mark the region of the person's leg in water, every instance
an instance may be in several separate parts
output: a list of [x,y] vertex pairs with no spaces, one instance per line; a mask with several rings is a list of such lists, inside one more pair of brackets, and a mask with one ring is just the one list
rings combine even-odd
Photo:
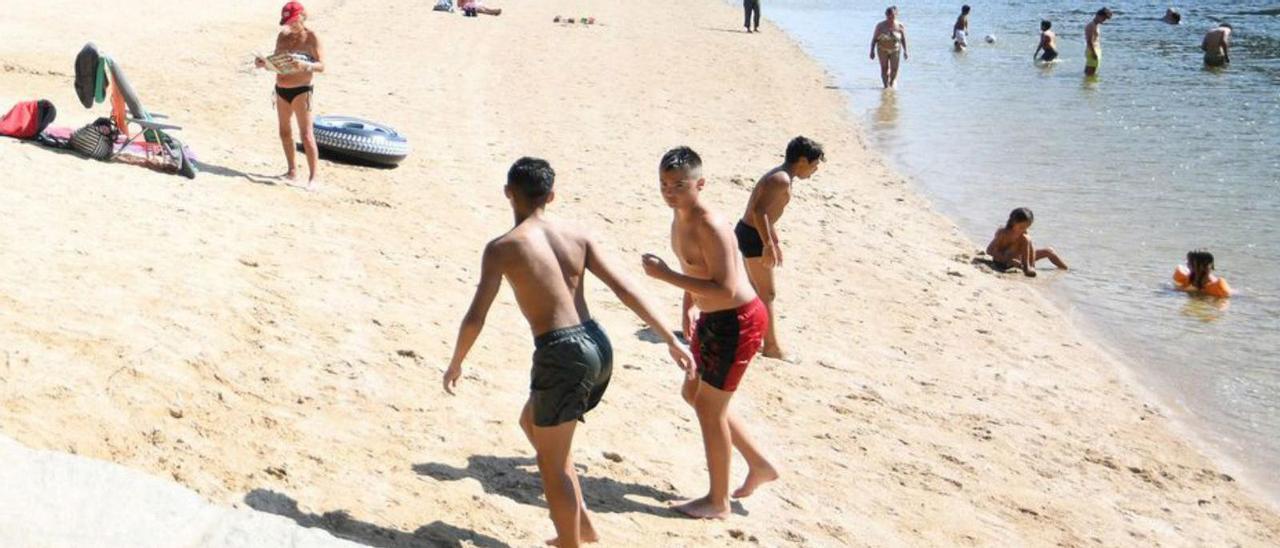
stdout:
[[878,57],[880,65],[881,75],[883,87],[887,89],[887,88],[891,87],[889,76],[890,72],[890,61],[887,54],[880,50]]
[[307,190],[317,190],[318,180],[317,176],[318,158],[318,152],[313,129],[313,118],[311,110],[311,97],[313,93],[309,91],[294,98],[292,105],[298,124],[309,171]]
[[898,75],[901,57],[901,52],[896,52],[889,57],[889,64],[888,87],[896,88],[896,80]]
[[747,273],[750,281],[768,311],[769,325],[764,337],[762,353],[765,357],[784,360],[785,356],[777,340],[774,307],[774,302],[776,295],[773,269],[766,266],[762,258],[746,258]]
[[1064,270],[1068,270],[1068,266],[1059,257],[1054,249],[1052,247],[1036,250],[1034,254],[1034,260],[1037,261],[1048,258],[1055,267]]
[[549,543],[568,548],[575,548],[582,543],[580,494],[571,457],[572,439],[577,422],[572,420],[550,427],[540,427],[535,424],[531,428],[531,437],[537,456],[537,461],[549,510],[557,535]]
[[274,93],[279,127],[279,134],[288,168],[283,177],[291,181],[296,179],[296,160],[292,129],[292,119],[293,115],[292,106],[278,95]]
[[[577,501],[579,508],[580,543],[591,543],[598,542],[599,537],[592,523],[582,498],[582,493],[576,473],[571,474],[574,490],[577,495]],[[527,401],[523,409],[519,420],[519,424],[527,439],[536,451],[538,447],[534,441],[532,410],[532,401]],[[560,546],[559,537],[545,541],[547,545]],[[571,454],[566,464],[569,470],[573,471]]]
[[[734,498],[747,498],[761,485],[777,479],[780,475],[759,449],[740,421],[726,408],[733,393],[719,390],[696,378],[682,385],[682,397],[697,411],[701,425],[705,413],[709,415],[711,426],[723,425],[728,433],[729,443],[742,454],[748,465],[748,473],[742,485],[732,493]],[[713,458],[720,458],[718,450],[723,437],[715,439],[716,452],[713,456],[712,436],[723,436],[720,431],[710,432],[703,427],[704,448],[707,454],[709,472],[711,476],[711,487],[709,496],[688,501],[673,508],[692,517],[707,518],[722,518],[728,515],[728,499],[724,498],[724,512],[720,513],[711,509],[717,491],[727,494],[729,477],[729,462],[727,458],[716,462],[723,462],[723,476],[717,476],[718,465],[713,464]],[[724,419],[718,423],[717,414]]]

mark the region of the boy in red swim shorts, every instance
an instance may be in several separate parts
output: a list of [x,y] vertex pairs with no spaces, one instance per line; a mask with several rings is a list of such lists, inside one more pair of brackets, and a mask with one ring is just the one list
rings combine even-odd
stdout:
[[745,481],[732,495],[737,498],[749,496],[759,485],[778,479],[778,473],[758,448],[741,423],[728,409],[729,402],[751,360],[759,350],[768,327],[768,311],[756,294],[745,272],[731,225],[705,207],[700,200],[700,192],[705,184],[699,155],[687,146],[669,150],[661,159],[659,172],[662,197],[674,211],[671,237],[673,249],[681,264],[682,273],[674,271],[655,255],[646,254],[643,259],[645,274],[683,289],[683,330],[689,339],[700,378],[687,380],[682,387],[682,397],[694,407],[702,432],[710,479],[709,493],[705,496],[678,504],[673,508],[691,517],[723,519],[730,513],[729,479],[732,447],[736,447],[746,460],[749,468]]

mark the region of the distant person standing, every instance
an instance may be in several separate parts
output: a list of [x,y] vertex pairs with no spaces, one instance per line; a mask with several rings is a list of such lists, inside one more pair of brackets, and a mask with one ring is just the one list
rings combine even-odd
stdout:
[[1221,67],[1230,63],[1229,52],[1232,28],[1230,24],[1224,22],[1217,27],[1207,32],[1202,42],[1202,49],[1204,53],[1204,65],[1212,67]]
[[1161,20],[1166,23],[1172,25],[1179,25],[1181,20],[1181,15],[1179,11],[1173,7],[1169,7]]
[[876,25],[871,43],[870,59],[875,60],[878,52],[880,56],[881,79],[885,89],[895,87],[901,59],[909,59],[904,25],[897,22],[897,6],[891,6],[885,10],[885,19]]
[[[275,93],[275,107],[278,117],[279,135],[288,168],[283,177],[289,181],[297,180],[297,170],[292,125],[295,119],[299,130],[309,172],[307,190],[315,190],[318,184],[317,175],[318,151],[314,137],[311,100],[314,93],[313,79],[315,74],[323,72],[325,68],[323,49],[317,36],[305,25],[308,15],[301,2],[291,1],[283,6],[279,23],[282,28],[277,37],[273,54],[289,54],[290,60],[276,76]],[[266,59],[258,58],[254,64],[260,68],[267,68]]]
[[[1046,63],[1053,61],[1057,58],[1058,54],[1056,46],[1056,34],[1051,30],[1052,24],[1049,20],[1042,20],[1040,27],[1041,31],[1039,44],[1033,54],[1033,58],[1039,57],[1039,60]],[[1040,54],[1043,50],[1043,55]]]
[[953,32],[952,36],[954,45],[956,51],[963,51],[967,46],[967,37],[969,30],[969,14],[972,8],[968,5],[962,5],[961,12],[953,26]]
[[755,32],[759,33],[759,26],[761,13],[760,0],[743,0],[744,10],[744,26],[748,33]]
[[1110,9],[1104,7],[1096,12],[1095,16],[1085,27],[1086,54],[1085,76],[1092,76],[1096,75],[1100,62],[1102,52],[1100,35],[1101,31],[1100,25],[1112,18],[1113,14]]

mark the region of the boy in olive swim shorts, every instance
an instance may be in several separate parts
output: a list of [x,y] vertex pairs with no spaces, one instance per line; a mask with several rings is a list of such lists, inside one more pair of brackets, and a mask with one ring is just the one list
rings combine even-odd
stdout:
[[545,206],[553,200],[554,171],[546,161],[528,157],[519,159],[509,170],[505,192],[515,216],[515,227],[487,244],[484,250],[479,285],[460,328],[453,358],[443,378],[444,389],[452,394],[462,373],[461,364],[479,335],[489,309],[504,279],[510,282],[519,307],[535,336],[530,394],[519,419],[520,426],[535,449],[544,491],[557,537],[548,542],[569,548],[598,539],[583,502],[569,449],[577,422],[600,402],[611,376],[612,348],[604,330],[591,318],[584,296],[585,271],[590,271],[666,341],[671,358],[693,379],[693,358],[630,282],[616,270],[587,233],[545,218]]
[[[686,146],[666,152],[660,163],[659,175],[662,197],[675,212],[671,232],[672,245],[684,272],[675,272],[655,255],[647,254],[643,257],[645,273],[683,290],[683,330],[690,340],[700,379],[688,379],[682,388],[682,397],[694,407],[702,432],[710,479],[709,492],[706,496],[679,504],[674,509],[692,517],[722,519],[730,513],[730,494],[728,490],[732,448],[736,446],[750,467],[743,485],[732,494],[739,498],[749,496],[759,485],[778,479],[778,473],[757,447],[738,418],[729,413],[728,405],[749,363],[758,350],[768,325],[767,311],[751,286],[735,246],[734,236],[729,224],[709,210],[699,199],[705,181],[701,174],[701,158]],[[696,311],[701,311],[695,322],[691,316]]]
[[734,229],[738,247],[744,258],[750,282],[769,312],[769,325],[764,338],[762,353],[767,357],[781,359],[786,357],[777,340],[774,302],[776,295],[774,268],[782,265],[783,255],[776,226],[791,198],[791,185],[795,179],[809,179],[825,159],[823,147],[818,143],[801,135],[791,140],[786,149],[784,163],[767,172],[756,184],[749,199],[745,213]]
[[1095,76],[1099,67],[1102,53],[1101,42],[1101,25],[1113,17],[1111,9],[1104,7],[1097,11],[1093,19],[1085,27],[1086,56],[1085,71],[1085,76]]

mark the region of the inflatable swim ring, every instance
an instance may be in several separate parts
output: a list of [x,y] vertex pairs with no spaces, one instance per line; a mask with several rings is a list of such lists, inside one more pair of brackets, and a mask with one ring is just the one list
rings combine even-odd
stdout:
[[[1232,291],[1226,281],[1222,277],[1217,277],[1214,280],[1208,283],[1199,291],[1206,295],[1214,297],[1225,298],[1230,296]],[[1193,292],[1197,291],[1195,287],[1191,284],[1189,268],[1180,264],[1175,270],[1173,276],[1173,280],[1177,288],[1184,291]]]
[[406,138],[389,127],[362,119],[344,116],[319,116],[314,120],[313,129],[318,149],[330,155],[362,162],[386,166],[395,166],[407,157],[411,149]]

